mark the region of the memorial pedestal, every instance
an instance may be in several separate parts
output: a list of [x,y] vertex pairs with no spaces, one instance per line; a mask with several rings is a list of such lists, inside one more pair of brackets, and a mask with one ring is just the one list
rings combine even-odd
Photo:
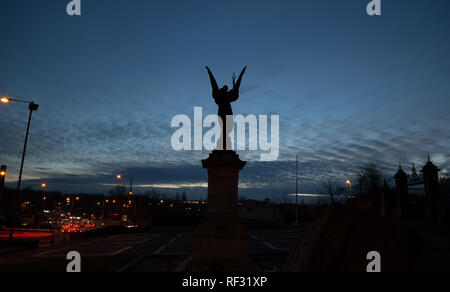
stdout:
[[239,156],[233,151],[220,151],[216,150],[211,153],[208,159],[202,160],[202,166],[208,170],[208,205],[205,217],[195,233],[195,243],[194,252],[186,266],[186,270],[191,271],[221,271],[225,272],[240,271],[251,271],[248,256],[248,235],[244,227],[239,221],[237,214],[238,188],[238,181],[239,171],[242,170],[246,162],[239,159]]

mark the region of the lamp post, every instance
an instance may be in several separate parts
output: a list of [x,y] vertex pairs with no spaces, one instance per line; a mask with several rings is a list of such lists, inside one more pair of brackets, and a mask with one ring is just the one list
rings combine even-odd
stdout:
[[0,189],[3,188],[7,172],[7,170],[6,172],[7,166],[5,165],[1,165],[0,172]]
[[42,207],[43,211],[45,208],[45,203],[47,199],[46,195],[45,194],[45,189],[47,185],[46,183],[41,183],[42,193]]
[[296,204],[295,221],[295,225],[298,225],[298,168],[299,164],[298,155],[296,157],[296,198],[295,202]]
[[0,102],[4,103],[15,102],[25,103],[28,104],[29,114],[26,133],[23,151],[22,156],[21,165],[19,175],[18,183],[17,187],[17,191],[20,192],[21,183],[23,170],[24,162],[26,151],[31,120],[33,111],[37,111],[39,106],[40,105],[33,103],[35,102],[30,102],[26,101],[13,99],[5,97],[0,97]]
[[[131,176],[125,176],[122,174],[117,174],[116,177],[119,180],[123,179],[121,178],[129,179],[130,183],[129,190],[129,196],[131,197],[133,194],[133,177]],[[135,199],[134,204],[134,225],[136,225],[137,217],[137,203]]]
[[[17,188],[17,195],[19,195],[20,191],[23,168],[27,145],[29,132],[30,124],[31,124],[32,112],[38,110],[39,105],[34,103],[35,102],[30,102],[26,101],[13,99],[6,97],[0,97],[0,102],[6,104],[11,102],[15,102],[24,103],[28,104],[29,113],[27,127],[24,145],[22,156],[21,164]],[[14,230],[13,226],[11,228],[10,239],[12,242],[13,238]],[[16,209],[16,205],[13,199],[13,210]]]
[[119,180],[123,179],[121,178],[129,179],[130,183],[129,190],[129,194],[130,196],[133,195],[133,177],[129,176],[125,176],[121,174],[117,174],[116,177]]
[[352,181],[349,179],[347,179],[346,182],[347,185],[348,183],[350,190],[349,188],[350,191],[350,195],[352,192]]

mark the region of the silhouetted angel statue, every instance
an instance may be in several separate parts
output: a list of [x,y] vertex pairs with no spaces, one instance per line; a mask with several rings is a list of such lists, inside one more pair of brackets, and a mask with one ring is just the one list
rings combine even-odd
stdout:
[[[224,85],[220,90],[215,79],[209,67],[206,67],[210,78],[212,89],[212,95],[215,101],[218,106],[218,116],[220,117],[219,122],[221,125],[222,130],[222,134],[218,142],[217,147],[218,150],[231,150],[231,141],[229,135],[233,128],[232,123],[228,130],[227,127],[227,121],[226,117],[234,115],[233,114],[230,102],[231,103],[239,99],[239,90],[242,78],[245,72],[247,67],[244,67],[236,82],[236,77],[234,73],[232,78],[233,80],[233,88],[229,91],[227,85]],[[224,135],[226,136],[226,139],[223,139]]]

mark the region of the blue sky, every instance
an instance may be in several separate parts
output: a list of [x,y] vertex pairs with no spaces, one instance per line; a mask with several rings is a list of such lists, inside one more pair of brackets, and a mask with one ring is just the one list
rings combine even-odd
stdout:
[[[364,10],[369,0],[272,1],[256,0],[206,1],[82,0],[82,17],[68,17],[65,12],[68,1],[2,0],[0,4],[0,94],[34,101],[40,104],[40,110],[34,115],[24,173],[24,186],[33,186],[45,180],[50,188],[70,192],[105,192],[116,183],[114,173],[123,172],[133,176],[139,192],[156,187],[172,193],[178,188],[205,197],[206,170],[202,169],[200,160],[208,156],[208,152],[177,152],[171,149],[170,140],[174,130],[170,126],[171,118],[177,114],[193,115],[193,106],[202,106],[205,115],[217,112],[204,66],[210,66],[221,85],[231,83],[231,74],[248,65],[239,100],[233,104],[233,112],[245,114],[278,114],[280,118],[280,156],[277,162],[259,162],[255,153],[244,151],[239,154],[249,163],[241,174],[241,192],[254,198],[277,197],[294,192],[295,155],[299,152],[301,161],[301,193],[322,192],[321,182],[330,178],[339,183],[350,177],[364,164],[374,162],[390,177],[400,162],[406,166],[414,162],[421,166],[429,152],[445,176],[450,166],[450,97],[450,18],[446,14],[450,9],[449,1],[414,1],[398,0],[382,1],[382,17],[368,17]],[[17,179],[26,124],[27,108],[20,104],[1,104],[0,109],[0,163],[8,165],[7,185],[14,186]]]

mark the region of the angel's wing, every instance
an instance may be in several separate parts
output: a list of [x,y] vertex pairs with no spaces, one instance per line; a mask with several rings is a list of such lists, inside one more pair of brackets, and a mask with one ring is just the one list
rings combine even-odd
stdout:
[[229,101],[232,102],[236,101],[239,97],[239,90],[242,78],[245,72],[247,67],[245,66],[241,72],[238,79],[236,83],[234,83],[234,77],[233,80],[233,88],[230,93],[230,96]]
[[245,72],[247,67],[245,66],[241,72],[239,77],[234,87],[232,88],[235,89],[235,87],[238,91],[241,83],[241,81],[243,76]]
[[214,99],[217,99],[219,96],[219,89],[216,81],[210,69],[206,65],[206,68],[208,72],[209,75],[212,88],[212,94]]

